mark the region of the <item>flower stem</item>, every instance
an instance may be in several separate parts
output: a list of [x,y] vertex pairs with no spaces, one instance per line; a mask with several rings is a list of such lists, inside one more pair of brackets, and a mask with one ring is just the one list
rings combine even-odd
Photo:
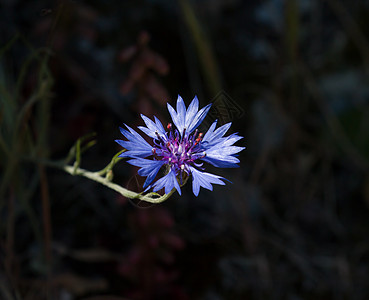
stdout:
[[80,168],[77,166],[64,165],[64,164],[46,160],[41,162],[48,166],[57,168],[61,169],[70,174],[74,176],[76,175],[85,177],[106,186],[111,189],[119,193],[125,197],[132,199],[136,199],[156,204],[162,202],[166,200],[174,193],[175,189],[173,189],[170,193],[162,195],[152,192],[145,195],[131,191],[121,186],[110,181],[108,178],[101,176],[101,172],[93,172]]

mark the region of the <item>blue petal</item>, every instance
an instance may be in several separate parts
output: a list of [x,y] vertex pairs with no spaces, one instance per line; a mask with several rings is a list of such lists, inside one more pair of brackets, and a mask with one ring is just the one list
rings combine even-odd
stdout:
[[151,130],[143,126],[138,126],[138,128],[148,136],[154,139],[157,139],[157,137],[154,131]]
[[209,163],[217,167],[226,168],[231,168],[238,167],[237,163],[240,163],[239,159],[234,156],[246,147],[231,146],[227,146],[227,139],[224,142],[214,145],[207,149],[206,150],[206,156],[203,158],[201,160]]
[[211,126],[208,131],[205,135],[203,139],[203,142],[207,142],[207,144],[208,146],[213,145],[218,143],[223,139],[221,139],[228,130],[230,127],[232,123],[231,122],[221,126],[214,131],[216,123],[215,121]]
[[177,127],[180,131],[180,132],[183,131],[184,126],[185,128],[186,111],[186,107],[183,100],[181,96],[178,95],[177,104],[176,106],[177,110],[177,114],[178,124],[179,126],[182,130],[181,130]]
[[220,156],[218,157],[226,156],[230,156],[240,152],[241,151],[245,149],[245,147],[231,146],[226,146],[221,144],[219,145],[215,145],[209,149],[205,151],[207,157],[214,156]]
[[209,190],[213,190],[212,184],[226,185],[225,184],[221,179],[225,179],[224,178],[216,175],[204,172],[201,172],[194,168],[194,167],[190,166],[190,168],[193,180],[193,191],[196,197],[197,196],[198,196],[200,188],[201,187],[203,187]]
[[135,166],[140,167],[142,168],[138,170],[138,174],[141,176],[147,176],[147,178],[144,184],[143,188],[146,188],[154,179],[160,169],[163,165],[165,161],[159,161],[140,158],[136,158],[128,161],[127,162]]
[[193,120],[195,116],[198,111],[199,103],[197,96],[196,95],[190,104],[188,108],[186,113],[185,126],[187,128],[189,128],[189,126]]
[[120,129],[121,132],[127,140],[128,141],[120,140],[116,140],[116,142],[127,150],[127,151],[119,155],[121,157],[146,157],[151,155],[152,153],[152,146],[148,143],[146,142],[144,138],[131,128],[129,126],[125,125],[126,126],[128,130],[121,128]]
[[229,136],[224,138],[225,139],[222,139],[221,143],[225,146],[233,145],[236,142],[242,139],[243,138],[242,136],[238,136],[237,133],[234,133]]
[[182,98],[178,94],[177,104],[176,109],[177,107],[177,113],[174,109],[169,103],[167,104],[168,110],[172,118],[173,122],[177,128],[182,137],[185,127],[186,131],[185,135],[187,136],[194,130],[199,126],[206,116],[212,104],[206,106],[199,111],[198,110],[199,103],[197,98],[195,95],[186,112],[186,107]]
[[210,141],[214,131],[217,124],[217,121],[219,120],[215,120],[210,127],[204,136],[202,142],[205,142]]
[[223,137],[231,125],[231,123],[226,124],[222,126],[215,130],[216,124],[216,120],[211,126],[208,131],[205,135],[202,142],[202,148],[206,155],[205,157],[201,159],[201,160],[209,163],[217,167],[227,168],[231,168],[238,167],[239,159],[235,157],[237,153],[246,148],[244,147],[233,146],[233,144],[243,138],[235,133],[227,137]]
[[227,132],[230,127],[232,123],[230,122],[226,124],[221,126],[217,129],[215,130],[213,134],[212,139],[217,139],[223,137],[226,132]]
[[165,193],[168,194],[173,188],[177,188],[176,189],[181,196],[181,190],[177,180],[175,172],[171,169],[168,174],[163,177],[156,182],[153,186],[153,191],[157,191],[165,187]]
[[159,119],[155,116],[154,115],[155,122],[159,130],[159,132],[163,132],[164,133],[166,132],[162,124]]
[[174,124],[177,128],[179,132],[183,132],[183,125],[181,128],[181,123],[179,118],[178,117],[176,112],[172,106],[168,103],[167,102],[167,107],[172,119]]
[[199,126],[206,116],[212,104],[209,104],[203,108],[199,111],[197,113],[189,125],[187,129],[188,134],[192,132],[194,130]]
[[207,157],[200,159],[203,161],[209,163],[214,166],[220,168],[238,168],[239,166],[237,163],[241,162],[235,157],[232,156],[230,157],[219,159],[211,157]]
[[138,157],[142,158],[150,156],[152,154],[151,150],[129,150],[119,155],[119,157],[124,157],[122,158],[131,157],[135,158]]
[[165,139],[166,138],[165,131],[162,125],[159,120],[155,117],[155,122],[154,122],[143,114],[141,114],[141,117],[145,123],[147,127],[147,128],[141,126],[137,127],[146,134],[151,137],[155,139],[157,138],[156,133],[156,132]]
[[145,116],[146,115],[141,114],[141,117],[145,123],[148,129],[152,130],[154,133],[157,129],[158,130],[156,125],[152,120]]

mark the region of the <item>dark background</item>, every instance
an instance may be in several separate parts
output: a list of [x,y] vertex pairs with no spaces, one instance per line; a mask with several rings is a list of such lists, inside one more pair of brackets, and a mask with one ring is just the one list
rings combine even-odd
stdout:
[[[0,5],[0,171],[0,299],[95,299],[209,299],[369,299],[369,176],[368,172],[369,158],[369,1],[351,0],[169,1],[159,0],[123,1],[119,0],[69,1],[1,0]],[[240,153],[240,169],[207,169],[232,181],[225,186],[215,186],[213,192],[201,189],[199,197],[194,197],[190,185],[184,186],[182,196],[176,194],[160,205],[150,205],[127,199],[99,184],[44,165],[43,159],[63,159],[79,137],[96,131],[96,145],[82,155],[82,167],[91,170],[102,169],[120,149],[113,139],[121,138],[118,127],[125,123],[133,127],[143,124],[138,114],[157,115],[165,125],[169,120],[166,103],[174,103],[179,93],[188,105],[196,94],[202,106],[215,102],[202,130],[216,117],[222,123],[233,121],[230,133],[237,132],[245,138],[236,144],[247,148]],[[139,192],[142,179],[136,176],[136,169],[121,161],[114,168],[114,182]]]

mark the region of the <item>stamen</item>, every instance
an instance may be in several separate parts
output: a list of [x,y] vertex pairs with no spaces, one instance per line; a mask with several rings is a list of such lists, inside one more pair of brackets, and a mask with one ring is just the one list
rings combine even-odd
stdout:
[[202,139],[203,133],[199,133],[198,137],[195,141],[195,144],[193,145],[197,145]]
[[161,143],[159,143],[160,141],[159,142],[155,139],[154,138],[153,142],[156,146],[160,147],[161,145]]
[[156,129],[155,133],[157,137],[161,144],[164,144],[164,140],[163,139],[159,134],[157,130]]
[[170,130],[171,130],[172,126],[172,124],[170,123],[167,124],[167,129]]

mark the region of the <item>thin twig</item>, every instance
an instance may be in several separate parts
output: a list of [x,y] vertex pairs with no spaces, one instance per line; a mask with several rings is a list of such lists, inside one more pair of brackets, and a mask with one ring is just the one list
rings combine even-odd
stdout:
[[175,189],[174,189],[169,193],[161,196],[160,194],[153,192],[144,195],[141,193],[137,193],[124,188],[121,186],[110,181],[109,178],[101,176],[99,172],[92,172],[75,166],[65,165],[55,162],[45,160],[41,163],[47,166],[58,168],[63,170],[71,175],[75,175],[82,176],[97,182],[108,187],[113,190],[119,193],[125,197],[132,199],[136,199],[156,204],[160,203],[166,200],[174,193]]

